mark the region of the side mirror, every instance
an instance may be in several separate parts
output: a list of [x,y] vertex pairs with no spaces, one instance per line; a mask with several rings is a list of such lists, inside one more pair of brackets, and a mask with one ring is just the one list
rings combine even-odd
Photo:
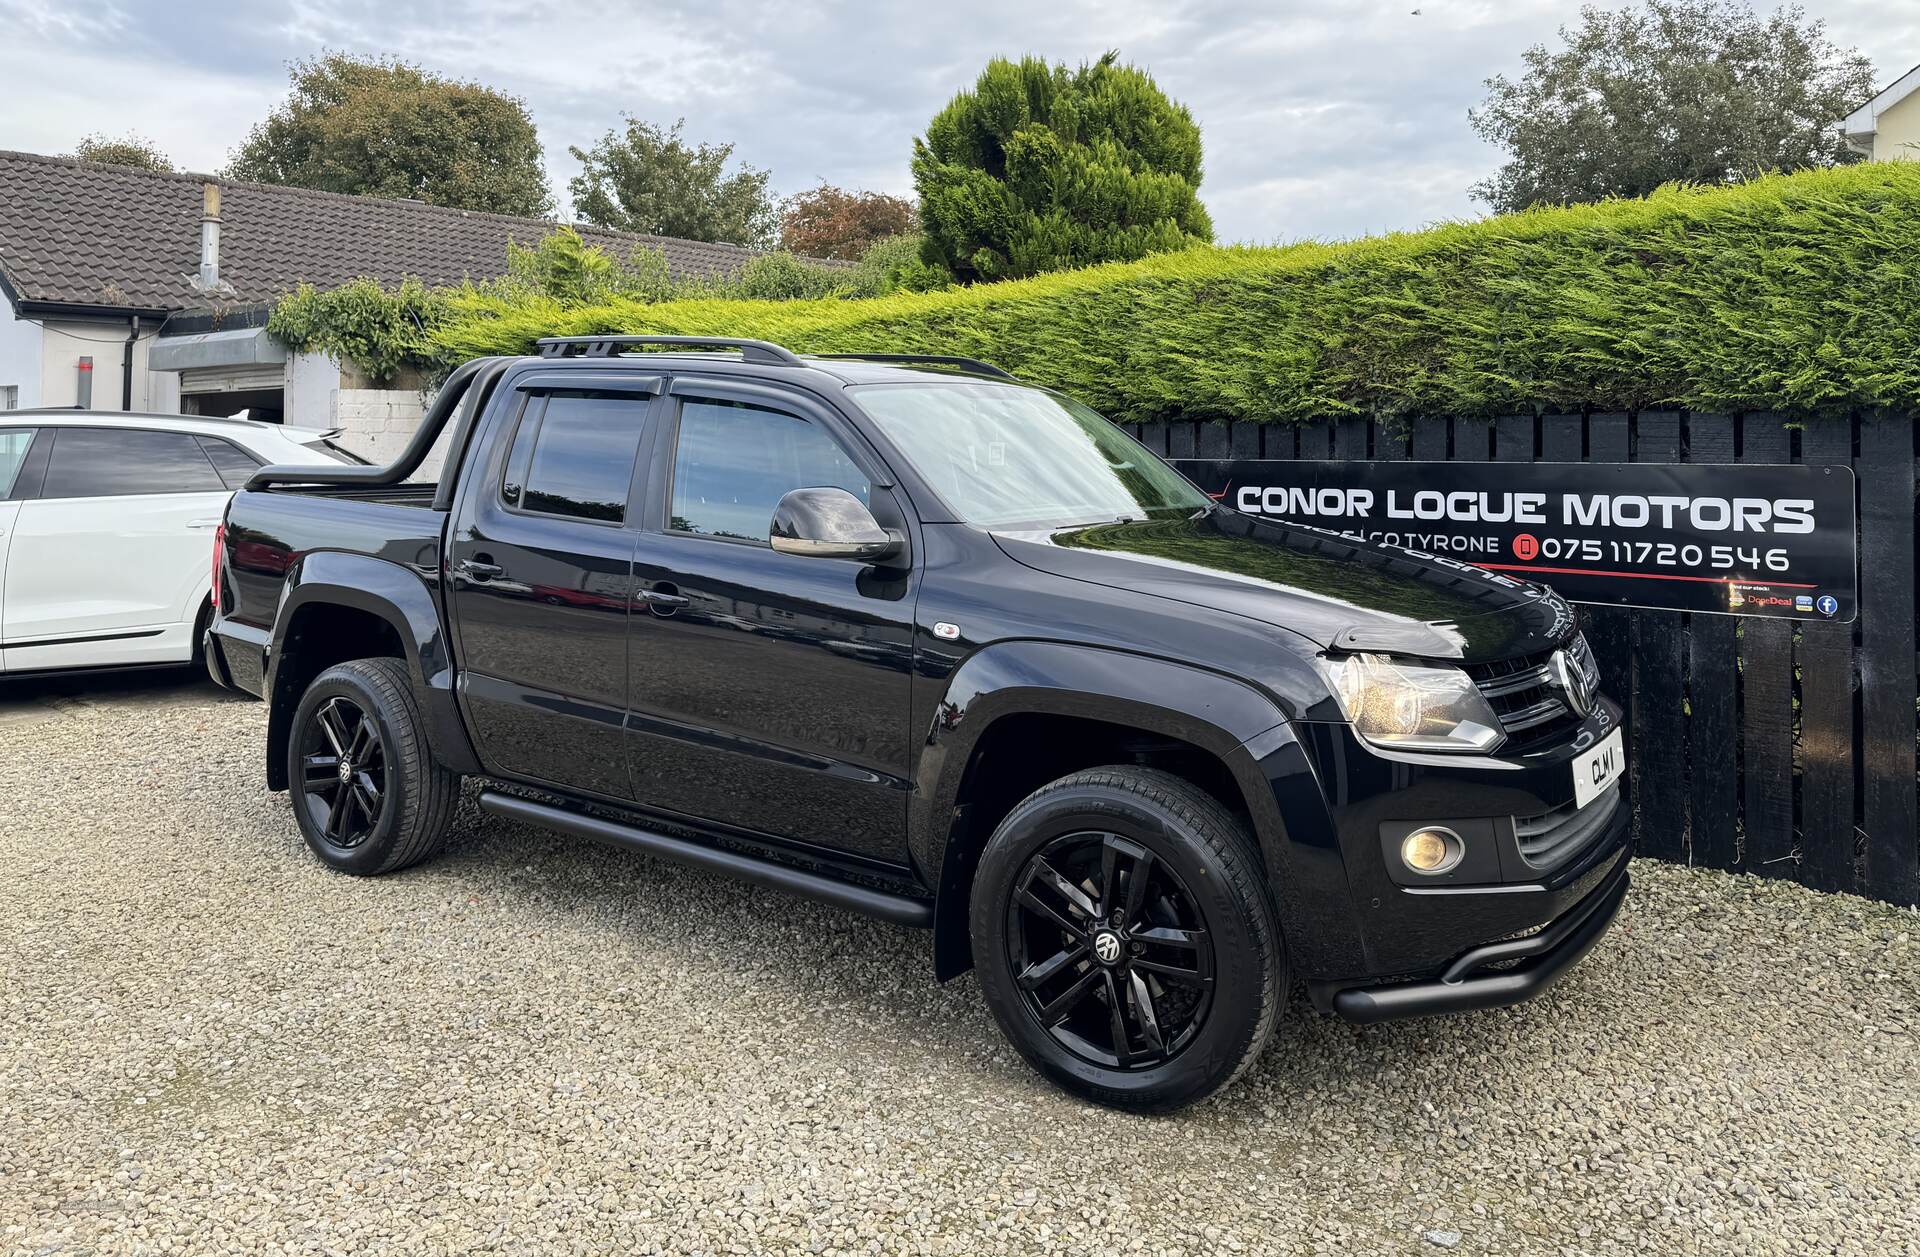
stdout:
[[872,564],[884,562],[902,552],[904,540],[896,533],[882,528],[865,505],[849,491],[834,486],[795,489],[784,495],[775,508],[770,528],[770,545],[776,552],[807,557],[850,559]]

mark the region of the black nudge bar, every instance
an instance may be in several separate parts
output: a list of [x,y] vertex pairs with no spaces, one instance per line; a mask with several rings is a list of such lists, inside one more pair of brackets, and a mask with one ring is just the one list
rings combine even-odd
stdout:
[[[1504,1006],[1532,997],[1555,983],[1596,944],[1612,923],[1630,886],[1627,861],[1622,855],[1616,870],[1583,900],[1536,935],[1477,946],[1456,958],[1437,979],[1369,988],[1341,990],[1332,1001],[1333,1010],[1349,1023],[1368,1024],[1399,1018],[1450,1013]],[[1488,968],[1505,963],[1512,967]]]

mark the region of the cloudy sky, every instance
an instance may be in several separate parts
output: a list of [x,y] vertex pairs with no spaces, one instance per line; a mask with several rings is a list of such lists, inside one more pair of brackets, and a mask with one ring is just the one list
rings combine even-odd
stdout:
[[[1471,133],[1465,114],[1490,74],[1516,71],[1522,51],[1577,18],[1578,3],[1543,0],[1271,0],[1243,3],[1154,0],[950,0],[938,5],[731,0],[558,6],[499,0],[463,4],[349,0],[59,4],[46,0],[0,0],[0,149],[61,153],[87,132],[141,132],[188,170],[214,170],[286,92],[286,61],[324,49],[397,54],[446,75],[477,80],[524,97],[541,132],[557,202],[565,212],[570,145],[588,145],[627,112],[664,123],[685,116],[689,138],[736,142],[738,158],[769,172],[782,194],[822,181],[908,194],[911,139],[991,55],[1032,53],[1075,63],[1115,47],[1195,112],[1208,154],[1203,195],[1223,240],[1268,242],[1350,237],[1476,214],[1467,189],[1500,159]],[[1806,0],[1839,41],[1868,53],[1884,82],[1920,61],[1920,4],[1912,0]]]

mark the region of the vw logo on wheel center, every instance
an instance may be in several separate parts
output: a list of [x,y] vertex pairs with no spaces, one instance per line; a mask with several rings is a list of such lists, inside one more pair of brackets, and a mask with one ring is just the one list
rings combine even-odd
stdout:
[[1096,956],[1103,964],[1112,964],[1119,959],[1123,945],[1118,935],[1110,931],[1102,931],[1094,937],[1093,948]]

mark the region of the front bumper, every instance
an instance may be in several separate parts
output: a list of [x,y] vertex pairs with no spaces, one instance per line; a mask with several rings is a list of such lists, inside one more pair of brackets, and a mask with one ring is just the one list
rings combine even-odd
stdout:
[[1357,1024],[1507,1006],[1534,997],[1549,988],[1586,955],[1610,927],[1624,901],[1629,887],[1628,852],[1622,849],[1604,881],[1566,913],[1533,935],[1488,943],[1468,949],[1455,958],[1436,979],[1339,989],[1330,986],[1314,991],[1316,1004],[1327,1004],[1343,1019]]

